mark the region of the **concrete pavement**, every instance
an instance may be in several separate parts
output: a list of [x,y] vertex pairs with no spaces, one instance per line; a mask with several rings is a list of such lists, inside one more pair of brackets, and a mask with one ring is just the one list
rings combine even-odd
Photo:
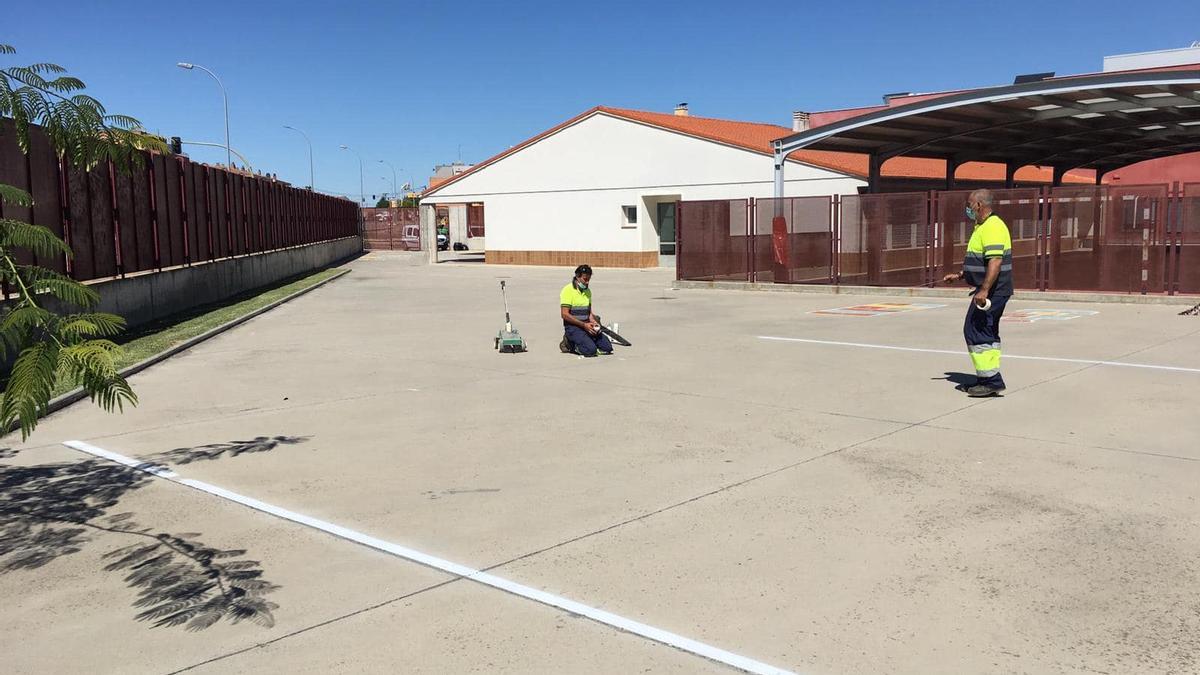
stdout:
[[[1004,398],[970,401],[953,386],[970,367],[959,333],[965,301],[917,299],[945,307],[867,318],[809,313],[886,298],[670,289],[669,270],[597,270],[597,310],[635,344],[613,356],[586,360],[559,353],[556,296],[570,270],[461,264],[414,267],[371,254],[353,263],[352,274],[133,378],[143,404],[117,417],[80,404],[51,417],[1,465],[0,506],[50,471],[50,482],[71,481],[33,505],[44,510],[84,495],[87,537],[64,546],[48,533],[42,565],[13,567],[0,555],[1,618],[17,672],[57,672],[87,663],[95,672],[169,672],[196,666],[200,672],[593,672],[730,670],[693,654],[410,562],[185,487],[149,477],[116,491],[100,489],[118,476],[60,443],[76,439],[131,457],[167,464],[182,475],[571,599],[772,665],[801,672],[1188,672],[1200,667],[1197,491],[1200,463],[1198,320],[1170,306],[1084,305],[1094,316],[1003,325],[1005,354],[1164,366],[1178,370],[1010,359],[1003,366],[1010,388]],[[154,534],[193,534],[208,547],[241,551],[272,585],[270,622],[228,620],[194,631],[137,620],[141,589],[104,556],[139,536],[91,528],[121,512]],[[498,279],[507,279],[513,321],[530,343],[528,354],[499,355],[490,342],[503,320]],[[6,521],[13,531],[38,532],[45,521],[27,511]],[[839,344],[847,342],[956,352],[907,352]],[[1062,306],[1022,301],[1009,309]]]

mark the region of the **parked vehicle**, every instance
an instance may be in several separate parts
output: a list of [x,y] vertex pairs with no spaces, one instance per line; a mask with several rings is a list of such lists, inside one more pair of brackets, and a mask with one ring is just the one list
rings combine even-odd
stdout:
[[401,239],[404,246],[407,250],[420,250],[420,225],[405,225],[403,231]]

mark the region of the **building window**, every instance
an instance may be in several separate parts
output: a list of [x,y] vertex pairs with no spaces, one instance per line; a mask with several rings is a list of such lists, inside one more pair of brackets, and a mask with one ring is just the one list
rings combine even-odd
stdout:
[[622,206],[622,212],[623,210],[625,224],[633,225],[637,223],[637,206]]

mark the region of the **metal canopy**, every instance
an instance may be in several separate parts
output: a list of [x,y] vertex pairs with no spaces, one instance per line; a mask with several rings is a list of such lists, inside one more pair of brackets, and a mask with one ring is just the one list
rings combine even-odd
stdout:
[[787,136],[774,141],[777,192],[781,197],[784,156],[802,148],[868,154],[871,158],[871,186],[874,190],[882,163],[895,156],[947,159],[951,169],[968,161],[1007,164],[1009,177],[1017,168],[1028,165],[1053,166],[1057,177],[1074,168],[1095,169],[1098,176],[1119,167],[1149,159],[1200,150],[1200,67],[1194,69],[1153,72],[1124,72],[1050,80],[970,91],[895,107]]

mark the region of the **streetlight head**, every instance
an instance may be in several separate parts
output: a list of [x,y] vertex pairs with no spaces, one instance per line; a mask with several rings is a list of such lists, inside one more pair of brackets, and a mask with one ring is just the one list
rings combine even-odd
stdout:
[[349,148],[348,146],[343,144],[343,145],[338,146],[343,150],[348,150]]
[[292,129],[294,129],[295,128],[289,125],[283,125],[283,128]]
[[190,70],[194,68],[194,64],[185,62],[180,62],[176,65],[181,68]]

